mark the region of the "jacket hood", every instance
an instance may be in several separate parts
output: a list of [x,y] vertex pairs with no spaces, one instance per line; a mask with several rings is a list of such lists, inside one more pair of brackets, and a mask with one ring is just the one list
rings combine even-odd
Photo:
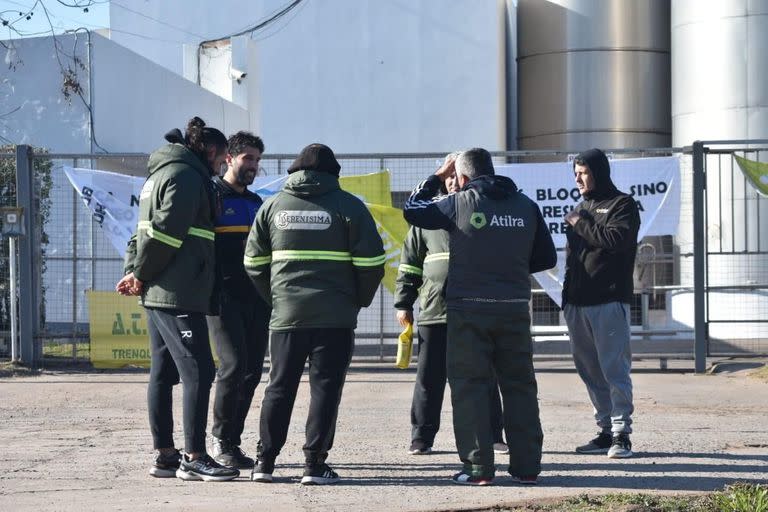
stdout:
[[172,143],[159,148],[150,155],[148,163],[148,171],[150,175],[171,164],[178,164],[187,165],[193,168],[202,175],[206,179],[210,178],[211,172],[207,165],[200,160],[201,159],[185,146],[177,143]]
[[608,159],[604,152],[596,147],[578,154],[574,160],[573,167],[575,169],[577,159],[584,161],[591,172],[595,182],[595,186],[593,190],[583,196],[586,199],[590,199],[597,198],[617,192],[617,190],[610,176],[610,167]]
[[319,196],[340,188],[339,181],[337,176],[323,171],[301,170],[290,173],[282,190],[295,196]]
[[513,180],[505,176],[493,175],[489,176],[485,175],[473,179],[463,187],[463,190],[475,189],[482,195],[497,200],[506,198],[519,191]]

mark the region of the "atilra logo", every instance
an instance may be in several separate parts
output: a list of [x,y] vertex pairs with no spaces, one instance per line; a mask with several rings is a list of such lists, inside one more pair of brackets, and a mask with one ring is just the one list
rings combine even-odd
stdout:
[[522,218],[513,217],[512,215],[493,215],[490,224],[491,226],[508,227],[525,227],[524,219]]
[[470,218],[470,223],[474,228],[479,229],[483,228],[487,224],[487,220],[483,212],[473,212]]
[[516,228],[521,227],[525,227],[525,223],[523,218],[514,217],[511,215],[492,215],[491,219],[489,224],[484,213],[480,212],[474,212],[470,218],[470,223],[475,229],[480,229],[488,225],[498,227],[512,227]]

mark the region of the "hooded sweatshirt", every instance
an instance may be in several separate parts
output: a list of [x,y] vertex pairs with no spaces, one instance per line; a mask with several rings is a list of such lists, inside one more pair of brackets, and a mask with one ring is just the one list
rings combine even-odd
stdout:
[[448,310],[476,311],[497,314],[528,311],[531,293],[530,274],[553,267],[556,263],[556,254],[552,238],[536,203],[520,192],[512,180],[503,176],[487,175],[474,178],[458,192],[438,197],[441,180],[436,176],[431,176],[414,190],[405,205],[404,216],[409,223],[427,229],[443,229],[449,232],[450,241],[449,250],[450,254],[446,296]]
[[246,271],[262,297],[273,306],[269,329],[276,331],[286,331],[308,328],[355,328],[360,307],[369,306],[384,274],[385,252],[374,221],[364,204],[353,195],[340,189],[337,175],[328,172],[313,170],[299,170],[291,173],[281,192],[267,199],[257,213],[246,244],[244,263]]
[[567,246],[566,269],[563,293],[563,305],[587,306],[615,302],[631,303],[633,291],[633,273],[637,244],[637,236],[640,224],[639,212],[635,200],[630,196],[619,191],[611,180],[608,159],[600,149],[591,149],[580,154],[576,158],[583,160],[590,169],[595,185],[593,190],[583,195],[583,201],[574,208],[579,214],[579,221],[567,230]]

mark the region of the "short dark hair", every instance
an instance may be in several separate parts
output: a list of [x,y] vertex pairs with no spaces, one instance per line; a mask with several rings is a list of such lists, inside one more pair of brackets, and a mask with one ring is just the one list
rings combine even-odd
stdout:
[[492,158],[489,152],[482,148],[473,148],[459,154],[456,160],[456,172],[466,177],[471,180],[480,176],[489,175],[491,176],[495,174]]
[[263,154],[265,147],[261,138],[247,131],[238,131],[238,132],[230,136],[228,140],[228,153],[234,157],[244,152],[245,148],[250,147],[257,149]]

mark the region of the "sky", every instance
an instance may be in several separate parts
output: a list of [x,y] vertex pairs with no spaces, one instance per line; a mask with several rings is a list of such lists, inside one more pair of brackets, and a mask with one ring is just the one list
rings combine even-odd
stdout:
[[[22,37],[31,37],[49,35],[52,26],[56,34],[80,27],[91,29],[105,28],[109,27],[109,0],[0,0],[0,40]],[[4,22],[13,23],[13,30],[3,26]],[[50,24],[45,14],[46,8],[50,17]],[[25,18],[31,10],[32,13],[29,20]],[[86,5],[89,12],[83,12]],[[81,7],[71,7],[77,4]]]

